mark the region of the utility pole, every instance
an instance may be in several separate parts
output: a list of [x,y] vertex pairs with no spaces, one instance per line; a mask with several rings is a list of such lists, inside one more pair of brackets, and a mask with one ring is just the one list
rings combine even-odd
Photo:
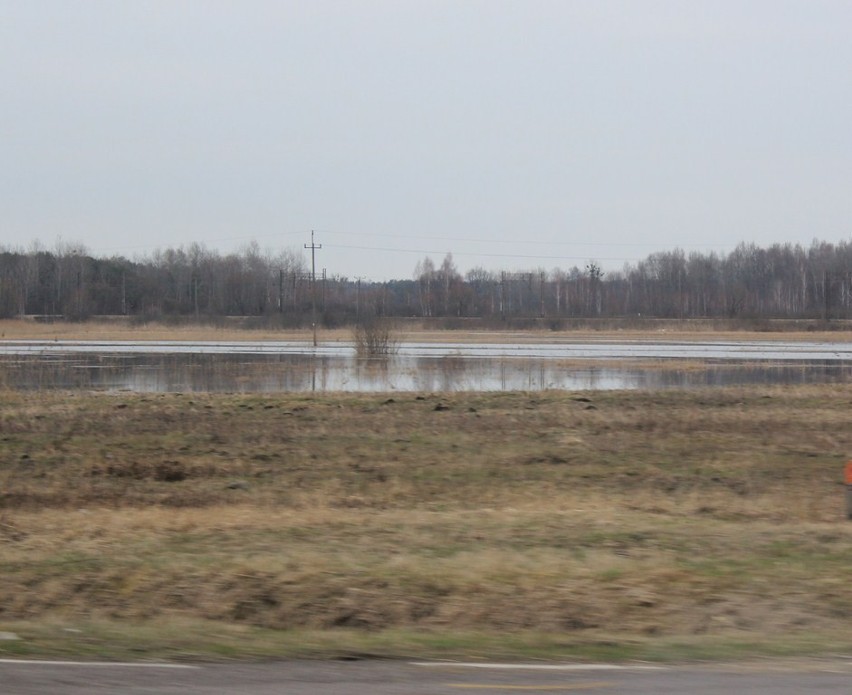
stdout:
[[125,271],[122,271],[122,278],[121,301],[121,309],[122,315],[127,315],[126,287],[126,275]]
[[501,321],[505,321],[505,295],[506,275],[505,271],[501,271],[500,292],[500,307]]
[[356,322],[360,321],[360,300],[361,284],[361,280],[364,279],[361,275],[355,278],[357,282],[356,289]]
[[322,245],[318,245],[314,243],[314,232],[312,229],[311,234],[311,242],[310,246],[306,244],[303,246],[307,249],[311,249],[312,268],[311,275],[312,313],[313,346],[317,347],[317,334],[316,311],[316,283],[315,260],[315,251],[322,248]]

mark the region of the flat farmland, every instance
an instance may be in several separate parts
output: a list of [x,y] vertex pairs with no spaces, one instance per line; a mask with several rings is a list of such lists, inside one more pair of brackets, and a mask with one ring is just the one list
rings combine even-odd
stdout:
[[[852,321],[833,321],[830,326],[807,321],[763,321],[761,331],[748,321],[687,320],[657,320],[635,321],[619,320],[583,321],[576,328],[554,329],[495,329],[486,327],[446,330],[432,328],[418,320],[390,318],[389,322],[394,338],[402,342],[517,343],[568,343],[594,340],[607,341],[634,340],[652,342],[662,340],[700,341],[704,340],[727,341],[805,341],[836,342],[848,341],[852,331]],[[245,328],[238,319],[218,325],[194,323],[133,322],[125,318],[110,320],[40,322],[24,319],[0,319],[0,340],[85,340],[176,341],[301,341],[311,345],[313,337],[311,329]],[[317,332],[320,344],[354,340],[353,329],[345,328],[321,329]]]
[[842,469],[852,452],[852,386],[828,386],[650,392],[282,395],[4,392],[0,398],[0,630],[20,638],[0,641],[0,655],[200,658],[369,655],[392,656],[514,656],[670,659],[837,652],[850,649],[852,522],[846,521]]

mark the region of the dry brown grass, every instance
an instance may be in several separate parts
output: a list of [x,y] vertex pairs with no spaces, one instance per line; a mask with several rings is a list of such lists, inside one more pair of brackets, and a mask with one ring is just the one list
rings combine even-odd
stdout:
[[[670,341],[735,340],[849,342],[851,330],[798,330],[794,328],[772,331],[718,329],[712,321],[658,321],[649,328],[626,325],[619,329],[617,319],[607,322],[606,327],[563,330],[463,330],[437,330],[421,325],[418,321],[400,320],[394,326],[400,341],[437,342],[535,343],[601,342],[627,340]],[[19,319],[1,319],[0,324],[0,340],[21,339],[44,340],[162,340],[213,341],[234,341],[289,340],[312,343],[311,329],[295,329],[277,330],[264,328],[250,329],[236,327],[201,325],[168,325],[157,323],[137,324],[121,319],[80,323],[64,322],[44,323]],[[320,342],[348,341],[352,339],[352,330],[345,328],[319,330]]]
[[[796,635],[819,635],[815,648],[831,650],[852,616],[852,587],[848,580],[852,525],[844,519],[841,468],[852,452],[852,386],[675,392],[321,396],[71,394],[4,392],[0,404],[0,630],[29,624],[35,653],[57,651],[35,637],[49,625],[169,625],[178,622],[339,635],[415,634],[545,634],[580,643],[626,644],[727,639],[771,644]],[[402,640],[394,653],[405,653],[410,644]],[[0,648],[26,650],[20,642]]]
[[[15,319],[0,320],[0,339],[61,340],[153,340],[224,341],[295,340],[311,343],[313,334],[310,329],[298,330],[246,329],[234,327],[219,327],[208,325],[169,325],[158,323],[138,325],[125,320],[117,320],[106,322],[91,321],[82,323],[66,322],[43,323],[29,320]],[[343,330],[324,333],[325,340],[348,339],[348,332]]]

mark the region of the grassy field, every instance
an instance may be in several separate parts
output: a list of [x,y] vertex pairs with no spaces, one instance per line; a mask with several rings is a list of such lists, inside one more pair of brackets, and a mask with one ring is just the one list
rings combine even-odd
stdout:
[[[834,321],[828,331],[824,325],[806,321],[794,322],[764,323],[764,330],[757,330],[751,321],[675,320],[621,321],[614,319],[597,322],[589,320],[579,328],[560,330],[541,329],[535,330],[434,330],[416,320],[391,321],[395,338],[404,341],[433,342],[477,342],[548,343],[623,340],[679,340],[686,341],[719,340],[805,341],[848,342],[852,333],[852,322]],[[168,325],[160,323],[135,324],[127,320],[41,323],[32,320],[0,319],[0,340],[24,339],[39,340],[129,340],[242,341],[287,340],[313,342],[311,329],[280,330],[265,328],[245,329],[236,321],[220,326],[193,324]],[[352,328],[319,329],[318,338],[320,342],[352,341],[354,336]]]
[[852,454],[852,386],[651,392],[356,395],[162,395],[0,392],[0,629],[21,639],[0,640],[0,655],[99,656],[117,658],[250,658],[341,655],[671,659],[852,651],[852,522],[846,521],[841,467]]

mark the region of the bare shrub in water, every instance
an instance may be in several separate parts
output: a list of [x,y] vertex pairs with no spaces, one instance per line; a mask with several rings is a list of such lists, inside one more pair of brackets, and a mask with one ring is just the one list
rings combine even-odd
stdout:
[[399,341],[393,323],[387,320],[372,318],[358,323],[353,330],[353,336],[356,352],[359,357],[384,357],[397,353]]

